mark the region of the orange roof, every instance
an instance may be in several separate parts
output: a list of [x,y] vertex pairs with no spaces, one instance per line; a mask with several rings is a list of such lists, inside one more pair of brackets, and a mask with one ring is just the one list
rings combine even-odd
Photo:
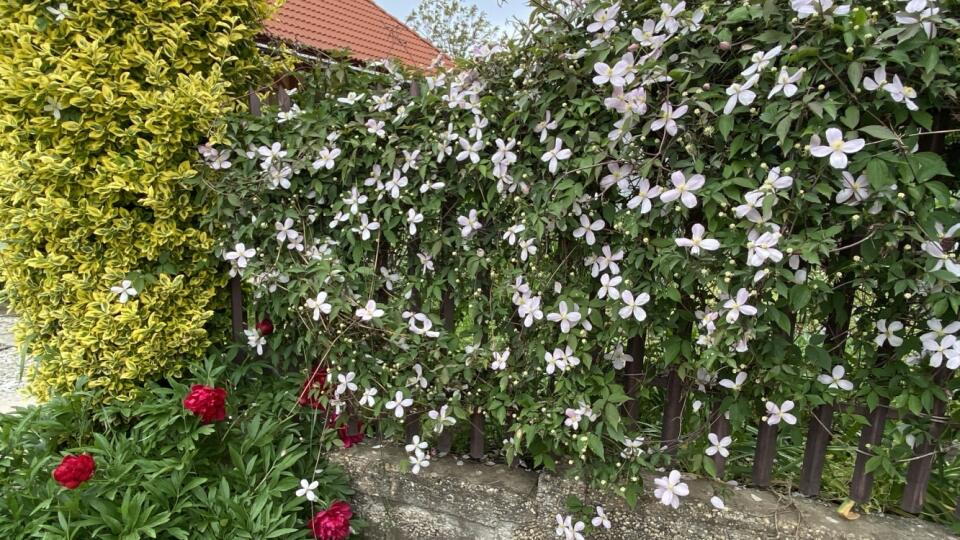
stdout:
[[321,50],[349,50],[353,57],[362,60],[396,59],[411,67],[427,68],[440,53],[433,45],[370,0],[286,0],[276,14],[264,24],[267,34],[285,41]]

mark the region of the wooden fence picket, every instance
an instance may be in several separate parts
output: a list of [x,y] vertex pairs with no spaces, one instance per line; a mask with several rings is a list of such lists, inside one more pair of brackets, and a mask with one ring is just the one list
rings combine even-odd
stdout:
[[[814,409],[809,421],[799,487],[800,492],[808,496],[816,496],[820,492],[823,470],[826,460],[827,448],[831,438],[834,415],[836,408],[830,404],[821,404]],[[832,306],[825,325],[827,351],[830,356],[837,358],[835,364],[844,365],[844,348],[849,334],[850,318],[850,308],[853,302],[856,289],[848,284],[835,291],[829,303]],[[843,273],[838,280],[841,283],[850,283],[849,275]],[[835,262],[840,268],[847,264],[846,258]],[[845,239],[841,243],[845,245],[853,240]]]
[[769,487],[772,476],[772,473],[777,444],[778,425],[771,425],[767,422],[761,420],[758,430],[757,441],[752,472],[752,484],[758,487]]
[[470,458],[479,460],[483,458],[485,453],[485,435],[484,416],[481,411],[476,410],[471,414],[470,421],[471,426],[470,439]]
[[[711,412],[710,427],[709,432],[714,433],[719,440],[731,435],[731,426],[730,422],[726,417],[723,411],[717,408]],[[723,476],[727,459],[718,452],[713,457],[716,476],[719,478]]]
[[862,428],[853,475],[850,486],[850,498],[860,503],[864,503],[868,501],[872,492],[873,482],[873,472],[866,472],[866,465],[870,458],[875,455],[872,449],[882,441],[889,401],[888,399],[881,397],[877,407],[868,413],[868,424]]
[[799,487],[800,492],[808,496],[815,496],[819,494],[821,485],[822,475],[826,457],[828,444],[830,440],[834,413],[834,406],[827,404],[823,404],[816,407],[809,421]]
[[646,332],[642,329],[639,334],[633,337],[628,341],[627,352],[634,360],[627,363],[624,369],[624,387],[625,393],[630,399],[623,404],[625,416],[634,422],[638,420],[639,416],[639,401],[637,398],[642,382],[643,372],[643,362],[645,351]]
[[[903,491],[900,505],[903,510],[913,513],[919,513],[922,509],[934,461],[937,455],[937,447],[940,438],[946,428],[949,418],[944,417],[947,405],[946,401],[937,399],[933,405],[931,419],[932,424],[926,439],[915,449],[915,455],[908,468],[906,479],[906,484]],[[937,371],[935,377],[935,384],[942,386],[946,384],[953,372],[942,365]]]
[[676,369],[672,369],[667,376],[665,387],[665,399],[663,412],[661,437],[662,445],[666,447],[666,452],[672,456],[678,452],[682,423],[683,391],[682,382]]

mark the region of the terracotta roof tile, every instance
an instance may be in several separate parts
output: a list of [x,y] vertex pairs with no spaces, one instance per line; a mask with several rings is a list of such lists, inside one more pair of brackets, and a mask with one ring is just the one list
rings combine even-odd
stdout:
[[355,58],[363,60],[396,59],[409,66],[427,68],[440,53],[433,45],[370,0],[286,0],[273,18],[265,22],[266,34],[285,41],[323,50],[348,49]]

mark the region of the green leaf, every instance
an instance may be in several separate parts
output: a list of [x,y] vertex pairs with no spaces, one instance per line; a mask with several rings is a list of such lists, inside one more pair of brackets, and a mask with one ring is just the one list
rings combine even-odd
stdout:
[[915,395],[911,395],[908,400],[908,408],[913,414],[918,415],[923,411],[922,403],[920,397]]
[[870,184],[875,190],[880,191],[892,185],[893,181],[889,174],[889,168],[887,164],[881,160],[873,159],[867,163],[866,174],[867,178]]
[[868,408],[871,411],[875,410],[879,403],[879,395],[875,392],[871,392],[866,396],[866,400]]
[[863,66],[858,62],[851,62],[847,67],[847,74],[852,87],[855,91],[859,87],[863,77]]
[[877,125],[872,125],[870,126],[863,127],[858,130],[866,133],[875,139],[886,140],[899,140],[899,137],[889,129],[883,126]]
[[810,301],[812,294],[810,288],[804,285],[795,285],[790,292],[790,299],[792,308],[798,311],[806,306]]
[[769,307],[766,312],[766,314],[774,319],[774,321],[780,329],[787,333],[791,333],[791,324],[789,318],[781,311],[773,307]]
[[931,45],[925,49],[922,61],[922,66],[926,72],[932,72],[940,62],[939,51],[938,47]]
[[592,433],[588,435],[588,445],[593,452],[595,454],[602,459],[604,456],[604,448],[601,439]]
[[929,152],[920,152],[908,156],[908,160],[911,164],[911,168],[916,177],[919,182],[925,182],[937,176],[952,176],[942,157],[935,153]]
[[621,419],[618,409],[616,405],[612,403],[607,403],[604,409],[604,416],[606,423],[614,428],[619,427]]
[[732,115],[724,115],[719,118],[717,123],[717,127],[722,137],[726,139],[732,131],[734,123],[734,119]]
[[844,116],[840,119],[847,127],[851,129],[855,129],[859,123],[860,117],[860,113],[859,109],[855,106],[850,106],[845,109]]
[[712,477],[717,477],[716,466],[714,460],[710,457],[704,457],[703,464],[704,470]]
[[776,134],[780,143],[781,147],[785,145],[786,138],[792,124],[792,119],[788,116],[780,121],[777,125],[776,130]]

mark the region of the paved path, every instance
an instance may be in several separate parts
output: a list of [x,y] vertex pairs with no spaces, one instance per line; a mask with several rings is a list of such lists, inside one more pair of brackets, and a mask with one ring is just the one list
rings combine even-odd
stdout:
[[12,315],[8,314],[0,307],[0,413],[10,411],[16,406],[26,405],[29,401],[20,391],[26,383],[20,378],[21,364],[21,359],[13,340],[12,328],[16,320]]

